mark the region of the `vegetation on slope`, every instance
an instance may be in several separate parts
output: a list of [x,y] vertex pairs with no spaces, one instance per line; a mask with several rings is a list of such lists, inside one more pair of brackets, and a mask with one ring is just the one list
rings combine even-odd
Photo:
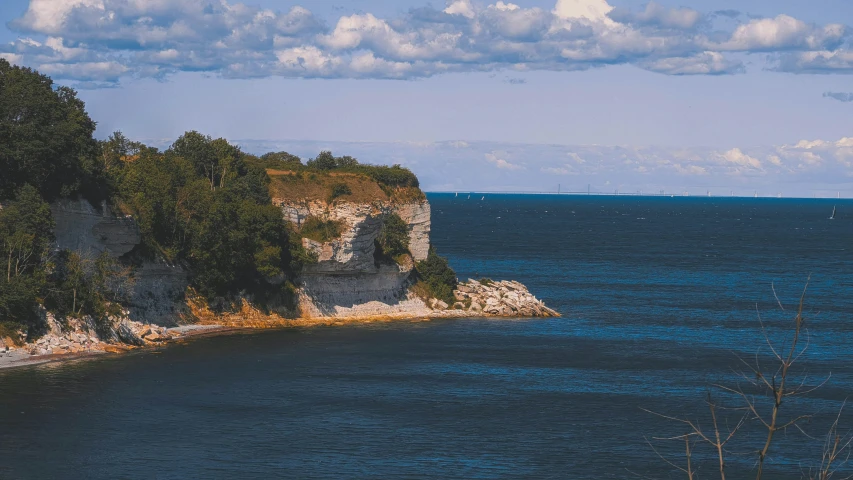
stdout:
[[83,102],[77,98],[74,90],[63,86],[55,88],[51,79],[29,68],[13,66],[0,57],[0,173],[0,199],[11,199],[23,185],[31,185],[47,200],[79,194],[97,203],[109,195],[102,163],[98,161],[98,143],[92,136],[96,125],[85,111]]
[[331,202],[338,198],[357,203],[366,203],[379,200],[408,201],[422,200],[426,197],[420,189],[417,177],[409,170],[399,165],[385,166],[362,164],[356,159],[350,156],[336,157],[329,151],[323,151],[317,157],[310,159],[303,165],[299,158],[284,152],[266,154],[254,163],[266,169],[272,180],[271,191],[274,198],[306,201],[319,200]]
[[404,261],[402,258],[409,255],[409,240],[408,227],[404,220],[396,213],[390,213],[384,220],[374,245],[374,257],[377,263],[387,262],[385,263],[395,262],[401,265]]
[[[221,138],[215,139],[194,131],[186,132],[164,151],[132,141],[119,132],[100,142],[92,138],[96,126],[71,88],[54,86],[50,78],[0,59],[0,214],[0,244],[4,267],[0,279],[0,325],[5,333],[22,328],[31,332],[40,325],[39,308],[43,306],[61,319],[89,317],[103,324],[126,304],[133,287],[133,265],[159,258],[188,267],[192,288],[212,302],[248,295],[257,300],[293,298],[293,281],[304,265],[318,260],[302,247],[302,236],[323,240],[340,235],[340,226],[333,222],[309,221],[299,229],[283,220],[280,209],[273,205],[271,195],[281,199],[365,202],[424,198],[414,173],[398,165],[389,167],[360,164],[355,158],[323,152],[306,163],[286,152],[273,152],[256,157]],[[97,205],[104,201],[116,210],[135,217],[143,243],[122,259],[82,252],[54,250],[53,221],[48,202],[67,197],[82,197]],[[408,246],[404,222],[391,216],[379,239],[381,251],[392,257],[406,254]],[[444,295],[446,282],[436,279],[433,256],[422,267],[421,280]]]
[[453,304],[455,300],[453,294],[458,284],[457,278],[455,273],[445,258],[438,255],[435,248],[431,247],[429,251],[427,259],[417,263],[415,271],[418,279],[414,289],[417,294],[426,299],[435,298],[443,301],[449,305]]

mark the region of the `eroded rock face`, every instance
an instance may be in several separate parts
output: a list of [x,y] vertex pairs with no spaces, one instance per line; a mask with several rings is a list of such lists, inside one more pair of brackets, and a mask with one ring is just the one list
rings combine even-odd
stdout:
[[310,266],[306,270],[312,273],[372,273],[376,270],[373,265],[374,241],[377,237],[385,217],[396,212],[407,225],[409,236],[409,249],[415,261],[426,260],[429,249],[430,217],[430,204],[426,201],[399,204],[388,202],[374,202],[370,204],[357,204],[341,202],[330,205],[321,201],[304,202],[300,203],[277,201],[285,219],[299,226],[310,216],[342,222],[344,227],[341,237],[330,242],[322,243],[306,239],[303,243],[305,247],[319,255],[319,264]]
[[117,257],[128,253],[142,240],[136,223],[132,218],[114,215],[105,204],[96,209],[87,201],[82,199],[76,200],[64,199],[51,203],[51,209],[56,225],[55,232],[57,248],[66,249],[86,253],[98,254],[105,251]]
[[429,250],[430,208],[427,200],[409,203],[375,202],[368,204],[340,202],[331,205],[321,201],[296,203],[290,202],[276,202],[282,209],[284,218],[300,226],[308,216],[340,222],[343,226],[341,238],[323,243],[303,238],[303,246],[318,255],[318,263],[305,266],[299,280],[305,298],[311,300],[302,302],[303,315],[319,316],[383,315],[424,309],[423,303],[408,296],[408,288],[411,283],[412,265],[376,265],[374,257],[375,250],[374,241],[378,236],[384,220],[394,212],[408,225],[409,249],[415,262],[426,259]]
[[135,282],[128,306],[130,318],[146,323],[154,323],[162,325],[173,325],[186,308],[185,293],[189,280],[189,273],[179,266],[169,265],[164,262],[147,262],[135,270],[134,275]]

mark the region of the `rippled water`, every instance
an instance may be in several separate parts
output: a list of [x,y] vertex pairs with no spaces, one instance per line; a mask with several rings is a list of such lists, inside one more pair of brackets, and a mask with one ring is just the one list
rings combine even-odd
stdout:
[[[487,195],[485,200],[433,194],[433,241],[462,277],[516,278],[565,315],[561,319],[500,321],[475,319],[275,331],[195,340],[186,345],[121,357],[0,372],[0,478],[636,478],[631,471],[652,478],[680,478],[646,445],[646,437],[664,453],[683,451],[683,444],[658,444],[651,437],[682,434],[684,429],[644,412],[643,408],[707,421],[702,400],[710,383],[736,384],[737,354],[751,357],[761,342],[756,315],[781,328],[791,311],[779,312],[770,284],[790,310],[811,273],[807,302],[810,348],[803,365],[815,378],[832,371],[831,381],[804,401],[785,403],[791,411],[821,414],[804,428],[819,436],[841,400],[853,391],[853,254],[853,202],[813,200],[531,196]],[[821,442],[789,430],[771,450],[772,478],[796,478],[817,460]],[[757,430],[748,429],[731,444],[730,467],[738,479],[752,467]],[[714,478],[709,451],[696,447],[701,478]],[[833,205],[839,205],[836,220],[827,220]],[[780,328],[771,328],[771,336],[780,340]]]

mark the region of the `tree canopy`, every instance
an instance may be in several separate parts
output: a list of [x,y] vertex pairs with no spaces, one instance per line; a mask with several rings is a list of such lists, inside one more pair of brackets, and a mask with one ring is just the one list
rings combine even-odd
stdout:
[[12,65],[0,57],[0,173],[0,198],[12,198],[19,187],[28,184],[37,189],[45,199],[51,200],[58,197],[80,194],[98,202],[109,196],[101,162],[97,162],[98,144],[92,136],[96,125],[86,113],[83,102],[78,99],[74,90],[65,86],[55,87],[51,79],[31,69]]

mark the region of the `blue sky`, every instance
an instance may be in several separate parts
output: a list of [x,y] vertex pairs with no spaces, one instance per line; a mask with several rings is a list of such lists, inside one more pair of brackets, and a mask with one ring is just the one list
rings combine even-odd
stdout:
[[0,56],[51,75],[58,82],[76,87],[104,136],[115,130],[162,147],[189,128],[229,139],[255,153],[273,147],[308,157],[323,147],[373,163],[401,163],[414,169],[428,189],[542,190],[592,187],[604,191],[657,191],[726,194],[853,196],[853,3],[842,0],[669,1],[597,0],[436,1],[314,0],[310,2],[235,0],[4,0],[0,5]]

